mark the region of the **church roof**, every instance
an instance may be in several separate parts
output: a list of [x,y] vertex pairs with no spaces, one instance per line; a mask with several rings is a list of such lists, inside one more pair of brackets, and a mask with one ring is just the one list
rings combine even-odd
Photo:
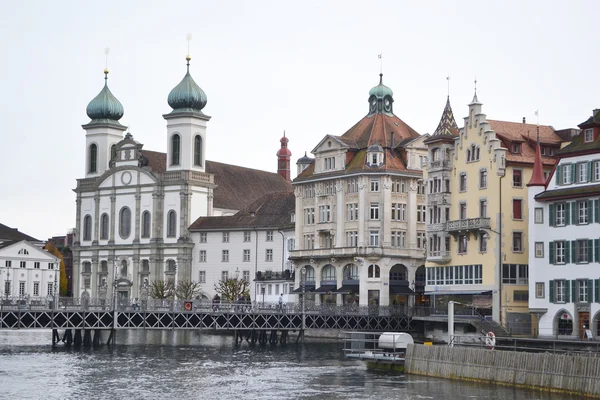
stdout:
[[[509,150],[506,155],[506,161],[514,163],[518,163],[533,164],[535,159],[538,126],[535,124],[493,120],[487,120],[499,139],[503,141],[503,146]],[[539,125],[539,136],[540,144],[548,145],[554,147],[558,150],[563,140],[560,137],[551,126]],[[555,157],[547,156],[542,156],[542,165],[551,166],[555,164]],[[520,153],[516,154],[512,152],[511,144],[516,142],[522,143],[520,147]]]
[[450,103],[449,97],[448,95],[447,101],[438,125],[435,131],[429,138],[425,140],[425,143],[433,142],[439,139],[446,138],[452,139],[458,135],[459,129],[455,119],[453,113]]
[[241,228],[268,228],[293,229],[294,225],[291,217],[295,210],[295,196],[293,192],[289,191],[275,192],[265,194],[251,203],[232,216],[204,217],[198,218],[188,229],[193,230],[230,229]]
[[[253,201],[266,193],[281,191],[292,191],[291,184],[285,180],[282,176],[275,173],[206,160],[205,165],[205,169],[207,173],[214,174],[214,181],[217,186],[214,190],[213,206],[216,208],[238,210],[244,208],[248,203]],[[141,153],[148,158],[148,166],[155,172],[161,173],[166,171],[167,156],[166,153],[145,150],[141,150]]]
[[24,240],[34,242],[41,242],[41,241],[21,232],[16,228],[12,228],[6,225],[0,223],[0,242],[7,241],[12,241],[12,242]]

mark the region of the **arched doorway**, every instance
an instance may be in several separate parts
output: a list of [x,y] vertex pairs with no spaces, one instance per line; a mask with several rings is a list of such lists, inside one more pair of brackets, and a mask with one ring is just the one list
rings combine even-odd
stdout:
[[394,264],[390,270],[389,275],[389,304],[398,311],[403,308],[409,305],[409,299],[414,293],[408,281],[408,270],[406,266],[402,264]]
[[555,335],[560,336],[572,336],[573,332],[573,319],[572,315],[568,311],[563,309],[558,312],[555,316],[554,321],[554,331]]
[[323,267],[321,274],[321,279],[319,288],[316,289],[316,292],[320,294],[321,304],[329,304],[336,305],[336,294],[334,293],[337,289],[337,279],[336,268],[332,264],[328,264]]
[[600,337],[600,311],[599,311],[593,316],[591,328],[594,339]]
[[426,269],[424,265],[420,265],[422,266],[418,267],[415,273],[414,289],[415,293],[415,305],[425,307],[429,307],[430,303],[429,296],[425,296],[424,291],[425,293],[426,277]]
[[359,304],[360,278],[360,274],[358,266],[352,263],[348,263],[343,268],[343,275],[342,286],[337,292],[342,294],[342,300],[343,304],[357,305]]
[[303,291],[304,293],[305,299],[306,304],[314,304],[315,300],[315,293],[314,293],[316,284],[315,269],[310,265],[305,265],[299,269],[299,286],[292,292],[299,295],[299,302],[303,301],[302,296]]

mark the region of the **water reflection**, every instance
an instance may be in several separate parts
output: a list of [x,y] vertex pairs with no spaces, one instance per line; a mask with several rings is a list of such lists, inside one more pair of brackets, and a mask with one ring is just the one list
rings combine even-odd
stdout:
[[178,331],[119,331],[115,349],[104,346],[96,349],[52,348],[50,331],[0,331],[0,398],[13,399],[33,398],[60,399],[113,399],[117,398],[140,399],[300,399],[511,399],[515,400],[536,399],[562,399],[567,397],[506,388],[411,376],[369,372],[361,361],[343,359],[341,344],[329,342],[281,345],[249,346],[246,342],[236,347],[232,336],[205,335],[198,332]]

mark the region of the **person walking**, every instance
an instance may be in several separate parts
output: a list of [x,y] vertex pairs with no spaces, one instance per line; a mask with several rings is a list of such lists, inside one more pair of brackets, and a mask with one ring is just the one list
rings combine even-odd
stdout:
[[279,304],[278,308],[280,312],[283,312],[283,294],[280,294],[279,300]]

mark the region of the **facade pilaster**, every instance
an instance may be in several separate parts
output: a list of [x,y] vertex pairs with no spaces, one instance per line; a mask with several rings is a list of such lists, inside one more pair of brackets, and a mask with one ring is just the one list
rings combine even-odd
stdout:
[[76,205],[76,234],[74,242],[75,247],[80,245],[81,227],[81,193],[77,192]]
[[407,247],[412,250],[412,249],[416,249],[417,245],[416,241],[417,237],[417,190],[418,185],[416,179],[411,179],[409,186],[408,196],[407,211],[407,237]]
[[382,202],[380,203],[382,208],[381,229],[382,229],[382,243],[384,247],[391,247],[391,201],[392,197],[391,192],[392,183],[391,181],[391,177],[387,176],[382,179]]
[[[344,194],[344,181],[340,178],[336,183],[336,215],[335,219],[336,227],[336,231],[335,246],[339,248],[344,247],[344,233],[345,217]],[[338,300],[341,301],[341,297],[342,296],[338,295]]]
[[365,219],[368,214],[366,208],[367,207],[366,200],[366,194],[367,188],[366,178],[361,177],[358,179],[359,197],[358,208],[359,212],[358,219],[358,247],[364,247],[366,238],[365,225]]
[[99,232],[100,228],[100,195],[97,193],[94,197],[94,224],[92,245],[98,245],[98,240],[100,236]]
[[152,241],[158,241],[162,242],[163,236],[163,230],[164,202],[164,192],[158,188],[152,195],[153,199],[152,232]]
[[135,244],[139,244],[140,240],[140,235],[141,213],[141,194],[140,187],[138,187],[136,191],[135,200],[135,217],[134,238],[133,243]]
[[110,207],[110,229],[109,240],[108,244],[110,245],[114,245],[115,241],[115,232],[116,226],[115,222],[116,218],[116,193],[113,192],[110,197],[111,206]]

